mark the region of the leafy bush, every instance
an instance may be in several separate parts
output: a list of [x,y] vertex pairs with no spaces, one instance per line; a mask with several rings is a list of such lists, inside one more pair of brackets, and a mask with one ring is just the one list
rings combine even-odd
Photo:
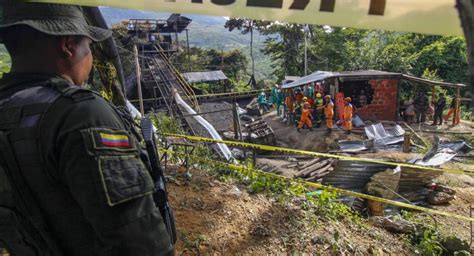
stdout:
[[438,231],[432,226],[428,226],[419,234],[415,234],[411,236],[411,240],[412,244],[416,247],[416,249],[420,251],[422,255],[442,255],[443,251],[443,248],[441,244],[441,237]]
[[11,60],[9,54],[5,52],[0,51],[0,78],[2,77],[4,73],[8,73],[10,70],[11,64]]
[[150,117],[153,123],[157,129],[157,133],[160,134],[166,133],[179,134],[184,134],[184,132],[181,127],[178,121],[174,118],[162,112],[159,113],[152,113],[151,112]]

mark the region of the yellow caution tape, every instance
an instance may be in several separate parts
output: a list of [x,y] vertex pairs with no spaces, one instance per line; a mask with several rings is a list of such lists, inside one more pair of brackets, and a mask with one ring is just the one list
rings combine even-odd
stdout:
[[135,0],[131,1],[121,0],[32,0],[36,2],[57,3],[90,6],[107,6],[119,8],[176,13],[186,13],[204,15],[235,17],[259,20],[265,20],[306,24],[315,24],[342,27],[353,27],[365,29],[379,29],[393,31],[410,32],[441,35],[463,35],[458,12],[455,6],[457,1],[461,9],[468,9],[467,1],[441,0],[382,0],[376,1],[362,0],[358,1],[350,0],[321,0],[317,1],[303,0],[293,0],[289,1],[277,0],[214,0],[210,1],[196,0],[189,1],[165,0]]
[[396,206],[408,209],[417,210],[423,212],[444,216],[450,217],[465,221],[474,222],[474,218],[438,210],[428,208],[383,198],[369,195],[348,190],[323,185],[319,183],[311,182],[299,179],[294,179],[290,178],[280,175],[266,172],[261,170],[250,168],[245,166],[227,163],[222,162],[198,157],[161,148],[160,149],[161,151],[166,153],[179,155],[191,158],[198,159],[204,162],[213,163],[217,165],[225,166],[230,169],[242,172],[244,170],[256,172],[264,175],[299,183],[310,187],[324,190],[352,196],[365,199]]
[[235,147],[242,147],[247,148],[258,149],[268,151],[291,153],[312,156],[324,157],[356,161],[371,163],[382,164],[393,166],[397,166],[410,168],[428,171],[434,171],[454,173],[463,174],[474,176],[474,172],[464,170],[450,169],[438,168],[426,166],[422,166],[413,164],[392,162],[388,161],[354,157],[337,155],[333,154],[316,152],[301,150],[285,148],[271,146],[265,145],[223,140],[218,140],[196,136],[186,135],[173,134],[165,133],[164,136],[179,137],[184,138],[189,140],[212,143],[220,143]]

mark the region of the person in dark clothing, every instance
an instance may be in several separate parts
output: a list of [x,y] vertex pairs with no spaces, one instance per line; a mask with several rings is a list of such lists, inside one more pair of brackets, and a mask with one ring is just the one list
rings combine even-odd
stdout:
[[429,106],[429,101],[427,96],[425,92],[418,92],[418,94],[414,101],[415,113],[416,115],[415,120],[416,118],[416,123],[424,123],[426,120],[427,110],[428,112]]
[[[46,230],[51,236],[59,252],[54,254],[41,252],[37,255],[174,255],[174,248],[159,210],[156,206],[153,197],[155,188],[141,140],[126,109],[122,110],[112,105],[97,94],[82,87],[88,79],[93,63],[93,58],[90,46],[93,42],[103,41],[111,36],[111,31],[91,26],[86,21],[80,7],[69,5],[26,3],[22,1],[13,1],[2,6],[4,14],[0,29],[0,36],[12,58],[11,72],[4,75],[0,82],[0,131],[2,146],[9,145],[15,157],[11,159],[0,159],[0,175],[5,168],[5,163],[14,162],[25,181],[25,187],[20,187],[19,191],[31,191],[33,202],[39,206]],[[0,192],[8,189],[4,182],[0,182]],[[0,241],[8,241],[8,237],[0,237]],[[4,234],[4,229],[0,228],[0,236]],[[0,193],[0,200],[7,195]]]
[[434,117],[432,125],[442,125],[443,121],[443,112],[446,106],[446,99],[443,93],[439,93],[439,98],[435,105]]

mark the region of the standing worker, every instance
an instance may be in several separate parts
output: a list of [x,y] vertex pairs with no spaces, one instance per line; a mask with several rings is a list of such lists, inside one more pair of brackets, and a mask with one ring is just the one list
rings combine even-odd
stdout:
[[312,130],[312,123],[311,121],[312,117],[309,103],[305,102],[302,109],[301,116],[298,126],[297,131],[300,132],[300,130],[305,124],[309,129],[311,132]]
[[343,128],[346,130],[347,134],[350,134],[352,129],[352,121],[353,111],[353,107],[351,103],[351,99],[350,97],[346,97],[344,100],[344,105],[345,103],[343,114]]
[[[450,107],[447,114],[444,118],[446,123],[447,123],[451,116],[452,115],[454,114],[456,107],[456,99],[454,96],[451,102]],[[457,112],[457,117],[455,121],[454,122],[456,125],[460,123],[460,118],[461,114],[460,111],[460,107],[458,107]],[[454,116],[453,118],[455,118]]]
[[276,84],[275,84],[271,91],[272,108],[274,108],[275,110],[277,103],[278,89],[278,85]]
[[93,58],[90,46],[93,42],[103,41],[111,36],[111,31],[91,26],[86,21],[79,6],[30,3],[15,0],[3,5],[3,18],[0,24],[0,36],[12,59],[11,71],[0,80],[0,189],[0,206],[9,201],[15,209],[0,207],[0,240],[11,251],[9,255],[174,255],[174,248],[159,209],[155,205],[153,197],[163,197],[155,193],[154,182],[148,170],[149,164],[142,149],[140,137],[127,110],[115,107],[93,92],[83,88],[92,69]]
[[294,97],[296,103],[302,103],[304,96],[302,92],[301,94],[301,90],[299,87],[297,90],[296,88],[296,93]]
[[294,110],[295,108],[293,91],[292,89],[288,89],[287,94],[285,99],[285,103],[287,110],[287,115],[286,117],[290,124],[292,124],[294,121]]
[[296,101],[294,105],[294,123],[297,127],[299,125],[299,121],[301,118],[303,108],[303,104],[300,100],[300,102]]
[[259,108],[260,115],[261,114],[266,114],[264,113],[268,112],[268,107],[267,103],[266,96],[263,90],[262,90],[260,94],[258,96],[257,101]]
[[321,93],[316,93],[316,96],[314,104],[314,111],[315,109],[314,116],[316,124],[316,127],[319,128],[323,119],[324,114],[323,111],[324,105],[324,101],[322,97]]
[[280,89],[277,90],[276,104],[277,116],[281,117],[281,113],[280,112],[281,108],[284,103],[284,96]]
[[427,96],[425,92],[418,92],[417,96],[414,101],[415,113],[416,114],[415,121],[417,123],[423,123],[427,120],[426,119],[427,112],[429,108],[429,101]]
[[324,98],[325,102],[324,109],[324,113],[326,121],[327,131],[330,133],[332,131],[333,125],[334,107],[334,103],[332,100],[330,95],[326,95]]
[[309,98],[314,98],[314,84],[312,83],[305,85],[304,96],[308,97]]
[[439,98],[435,105],[434,117],[432,125],[434,126],[435,125],[442,125],[443,121],[443,112],[446,106],[446,99],[443,93],[439,93]]

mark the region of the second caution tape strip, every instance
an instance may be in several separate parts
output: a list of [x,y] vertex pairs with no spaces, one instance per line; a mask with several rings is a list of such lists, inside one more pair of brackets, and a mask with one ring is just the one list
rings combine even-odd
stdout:
[[448,169],[417,165],[413,164],[392,162],[388,161],[354,157],[350,156],[344,156],[326,153],[315,152],[295,149],[277,147],[265,145],[248,143],[244,142],[229,141],[223,140],[217,140],[209,138],[187,135],[173,134],[165,133],[162,135],[173,137],[177,137],[184,138],[189,140],[202,142],[213,143],[218,143],[225,144],[229,146],[264,150],[267,151],[290,153],[319,157],[323,157],[347,160],[357,161],[369,163],[383,164],[393,166],[397,166],[416,169],[428,171],[434,171],[454,173],[460,174],[464,174],[474,176],[474,172],[458,169]]
[[261,170],[250,168],[245,166],[227,163],[222,162],[203,158],[199,157],[160,148],[160,151],[172,154],[184,156],[191,158],[197,159],[201,161],[214,164],[217,166],[224,166],[230,169],[241,172],[245,170],[250,171],[256,172],[263,175],[285,180],[305,185],[309,187],[339,193],[378,202],[392,205],[400,207],[443,216],[450,217],[465,221],[474,222],[474,218],[457,214],[452,213],[428,208],[383,198],[373,196],[348,190],[332,187],[313,182],[306,181],[299,179],[294,179],[290,178],[280,175],[266,172]]

